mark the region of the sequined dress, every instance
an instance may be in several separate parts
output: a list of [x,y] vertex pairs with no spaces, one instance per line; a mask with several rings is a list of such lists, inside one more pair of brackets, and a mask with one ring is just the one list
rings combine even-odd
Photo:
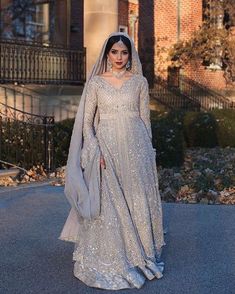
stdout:
[[[163,274],[164,264],[160,259],[162,246],[165,245],[163,231],[161,202],[158,190],[158,183],[154,149],[151,142],[151,133],[148,86],[147,80],[141,75],[135,74],[125,81],[120,88],[116,88],[101,76],[95,76],[90,80],[85,107],[84,120],[84,150],[82,154],[81,163],[84,167],[89,159],[89,150],[98,144],[105,160],[106,168],[101,170],[101,215],[96,219],[91,221],[87,220],[80,224],[78,240],[73,253],[74,267],[74,276],[89,286],[115,290],[127,288],[138,288],[142,287],[146,279],[161,278]],[[99,124],[95,133],[92,123],[97,106],[99,111]]]

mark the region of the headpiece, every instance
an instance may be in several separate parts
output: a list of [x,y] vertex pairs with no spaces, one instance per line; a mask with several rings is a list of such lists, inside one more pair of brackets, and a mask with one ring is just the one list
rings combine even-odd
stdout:
[[123,43],[123,42],[121,38],[120,39],[117,43],[118,45],[122,47],[126,45]]

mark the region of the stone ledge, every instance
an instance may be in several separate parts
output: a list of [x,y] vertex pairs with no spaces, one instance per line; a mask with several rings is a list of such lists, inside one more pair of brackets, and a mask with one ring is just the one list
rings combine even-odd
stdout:
[[6,169],[0,170],[0,178],[7,177],[14,177],[18,175],[20,171],[18,170],[20,169],[14,168],[10,169]]

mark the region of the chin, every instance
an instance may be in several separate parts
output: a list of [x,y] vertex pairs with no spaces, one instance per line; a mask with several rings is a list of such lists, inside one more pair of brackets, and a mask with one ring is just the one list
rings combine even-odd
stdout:
[[124,69],[126,65],[125,64],[123,65],[116,65],[114,66],[118,69]]

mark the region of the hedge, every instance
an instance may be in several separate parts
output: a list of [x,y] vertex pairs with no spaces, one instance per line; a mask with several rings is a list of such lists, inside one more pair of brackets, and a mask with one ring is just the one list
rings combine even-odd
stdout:
[[185,143],[183,131],[183,122],[182,124],[183,116],[183,112],[171,112],[166,114],[160,115],[152,118],[152,130],[153,140],[152,140],[154,148],[156,148],[157,152],[157,156],[156,158],[157,164],[166,167],[178,166],[182,165],[184,160],[185,148]]
[[184,120],[184,134],[187,145],[187,147],[213,147],[217,146],[224,147],[235,147],[235,110],[231,109],[217,109],[207,112],[189,112],[185,113]]
[[[159,112],[151,112],[151,119],[153,139],[153,145],[157,152],[156,160],[158,165],[165,167],[179,166],[184,162],[185,148],[198,147],[203,147],[212,148],[217,146],[224,147],[235,147],[235,111],[231,109],[225,110],[218,109],[207,112],[189,112],[181,111]],[[55,124],[55,156],[56,166],[66,165],[67,156],[74,120],[72,119],[68,119]]]

